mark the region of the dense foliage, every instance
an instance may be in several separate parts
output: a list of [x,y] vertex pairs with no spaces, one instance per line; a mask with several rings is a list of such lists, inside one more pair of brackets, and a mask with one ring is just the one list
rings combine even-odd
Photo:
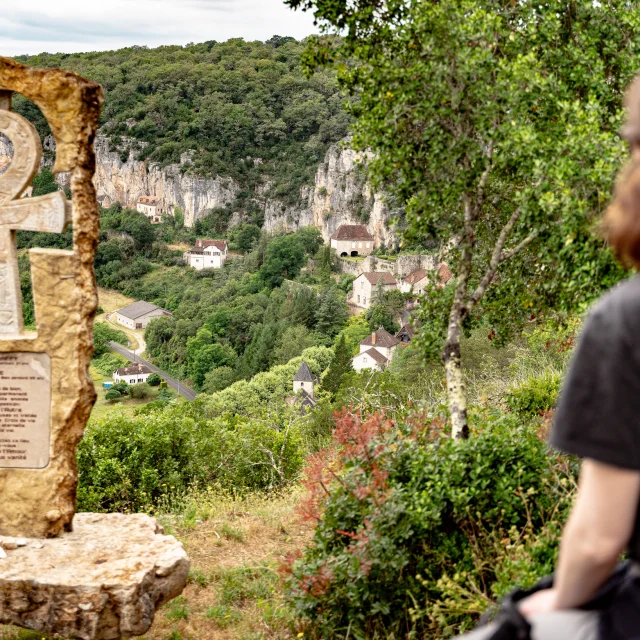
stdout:
[[564,485],[573,475],[570,466],[561,467],[532,427],[492,411],[476,415],[473,439],[459,442],[444,435],[439,418],[424,426],[424,415],[414,415],[395,423],[377,414],[366,419],[348,413],[339,418],[333,448],[315,457],[307,468],[308,495],[301,512],[317,524],[313,542],[299,560],[291,559],[287,567],[289,596],[311,637],[387,638],[392,637],[440,637],[444,632],[468,628],[493,598],[504,595],[515,580],[526,586],[552,569],[557,549],[557,532],[570,504],[570,493]]
[[[329,145],[347,135],[349,119],[341,107],[342,99],[332,72],[326,72],[309,79],[303,76],[300,66],[304,43],[277,36],[264,43],[233,39],[220,43],[212,41],[184,46],[165,46],[154,49],[135,47],[114,51],[73,54],[43,54],[18,58],[21,62],[38,67],[59,67],[77,72],[101,84],[107,94],[102,116],[102,130],[125,161],[132,149],[140,158],[164,164],[184,161],[182,169],[204,176],[231,176],[241,183],[244,198],[256,185],[272,179],[271,195],[290,202],[297,202],[300,186],[311,181]],[[33,105],[17,96],[14,109],[33,120],[43,136],[48,133],[47,124]]]
[[450,393],[449,408],[456,436],[465,437],[468,432],[460,362],[460,343],[463,330],[474,324],[489,326],[496,342],[504,342],[534,316],[549,310],[580,310],[624,274],[592,230],[611,191],[614,177],[627,155],[620,135],[623,91],[637,69],[640,35],[637,7],[627,0],[525,1],[481,0],[426,2],[418,0],[286,0],[288,5],[313,11],[325,32],[344,35],[341,39],[318,37],[311,39],[305,59],[312,69],[336,63],[340,82],[355,97],[350,110],[355,117],[353,147],[373,151],[369,169],[374,185],[383,186],[406,212],[405,239],[414,241],[435,234],[443,244],[455,237],[446,257],[455,275],[455,291],[440,288],[434,277],[423,314],[425,346],[444,359]]
[[[80,481],[78,496],[80,509],[92,511],[123,511],[152,510],[179,498],[195,486],[216,486],[235,491],[279,489],[297,478],[306,455],[326,442],[327,433],[318,433],[297,407],[289,407],[284,399],[292,393],[292,379],[302,360],[299,356],[288,363],[256,376],[249,382],[242,381],[219,393],[202,397],[192,404],[160,403],[141,410],[133,418],[117,412],[90,424],[78,450]],[[332,353],[326,347],[305,350],[303,355],[314,374],[319,375],[328,367]],[[121,388],[116,385],[116,400],[125,393],[135,397],[136,389],[149,385],[137,385]]]

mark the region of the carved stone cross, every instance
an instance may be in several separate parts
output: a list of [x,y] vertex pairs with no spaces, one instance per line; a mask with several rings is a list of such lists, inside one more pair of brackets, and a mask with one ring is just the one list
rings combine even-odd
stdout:
[[0,334],[17,334],[23,331],[23,322],[16,242],[16,230],[62,233],[66,224],[66,198],[62,191],[34,198],[19,199],[39,169],[42,155],[41,141],[33,125],[21,116],[10,111],[10,92],[2,91],[0,97],[0,132],[12,142],[14,151],[12,161],[8,169],[0,178]]

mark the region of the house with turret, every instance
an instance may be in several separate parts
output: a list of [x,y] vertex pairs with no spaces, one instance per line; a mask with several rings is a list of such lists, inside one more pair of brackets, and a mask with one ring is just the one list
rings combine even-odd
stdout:
[[317,381],[316,377],[314,376],[305,360],[303,360],[293,380],[293,390],[296,396],[294,400],[298,400],[301,407],[312,408],[317,404],[315,397],[315,385]]

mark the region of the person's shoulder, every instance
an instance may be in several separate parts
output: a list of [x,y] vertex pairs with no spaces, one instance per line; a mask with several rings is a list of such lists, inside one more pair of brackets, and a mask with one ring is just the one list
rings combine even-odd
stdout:
[[610,326],[626,326],[630,319],[636,324],[640,319],[640,275],[637,275],[622,282],[603,295],[590,312],[588,323],[604,321]]

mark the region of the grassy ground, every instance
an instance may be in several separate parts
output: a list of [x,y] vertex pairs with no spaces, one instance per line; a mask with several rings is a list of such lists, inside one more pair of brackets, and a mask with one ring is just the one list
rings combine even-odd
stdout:
[[126,296],[119,292],[98,287],[98,291],[99,305],[101,306],[105,313],[109,313],[133,303],[135,300]]
[[[299,637],[293,629],[293,620],[283,600],[276,573],[280,558],[301,548],[310,540],[311,526],[299,524],[293,509],[298,500],[295,492],[274,499],[257,496],[241,499],[220,496],[213,493],[198,496],[182,508],[179,514],[159,517],[166,531],[183,542],[191,560],[189,583],[183,595],[161,608],[150,631],[143,637],[147,640],[284,640]],[[1,640],[42,640],[42,635],[7,627],[0,630]]]
[[128,399],[119,401],[114,403],[108,402],[105,398],[106,391],[102,385],[104,381],[112,380],[112,378],[101,374],[91,366],[90,369],[90,374],[98,395],[97,399],[91,414],[91,418],[100,418],[117,411],[123,412],[128,415],[132,415],[135,409],[155,400],[159,392],[159,387],[152,387],[151,396],[146,399]]

